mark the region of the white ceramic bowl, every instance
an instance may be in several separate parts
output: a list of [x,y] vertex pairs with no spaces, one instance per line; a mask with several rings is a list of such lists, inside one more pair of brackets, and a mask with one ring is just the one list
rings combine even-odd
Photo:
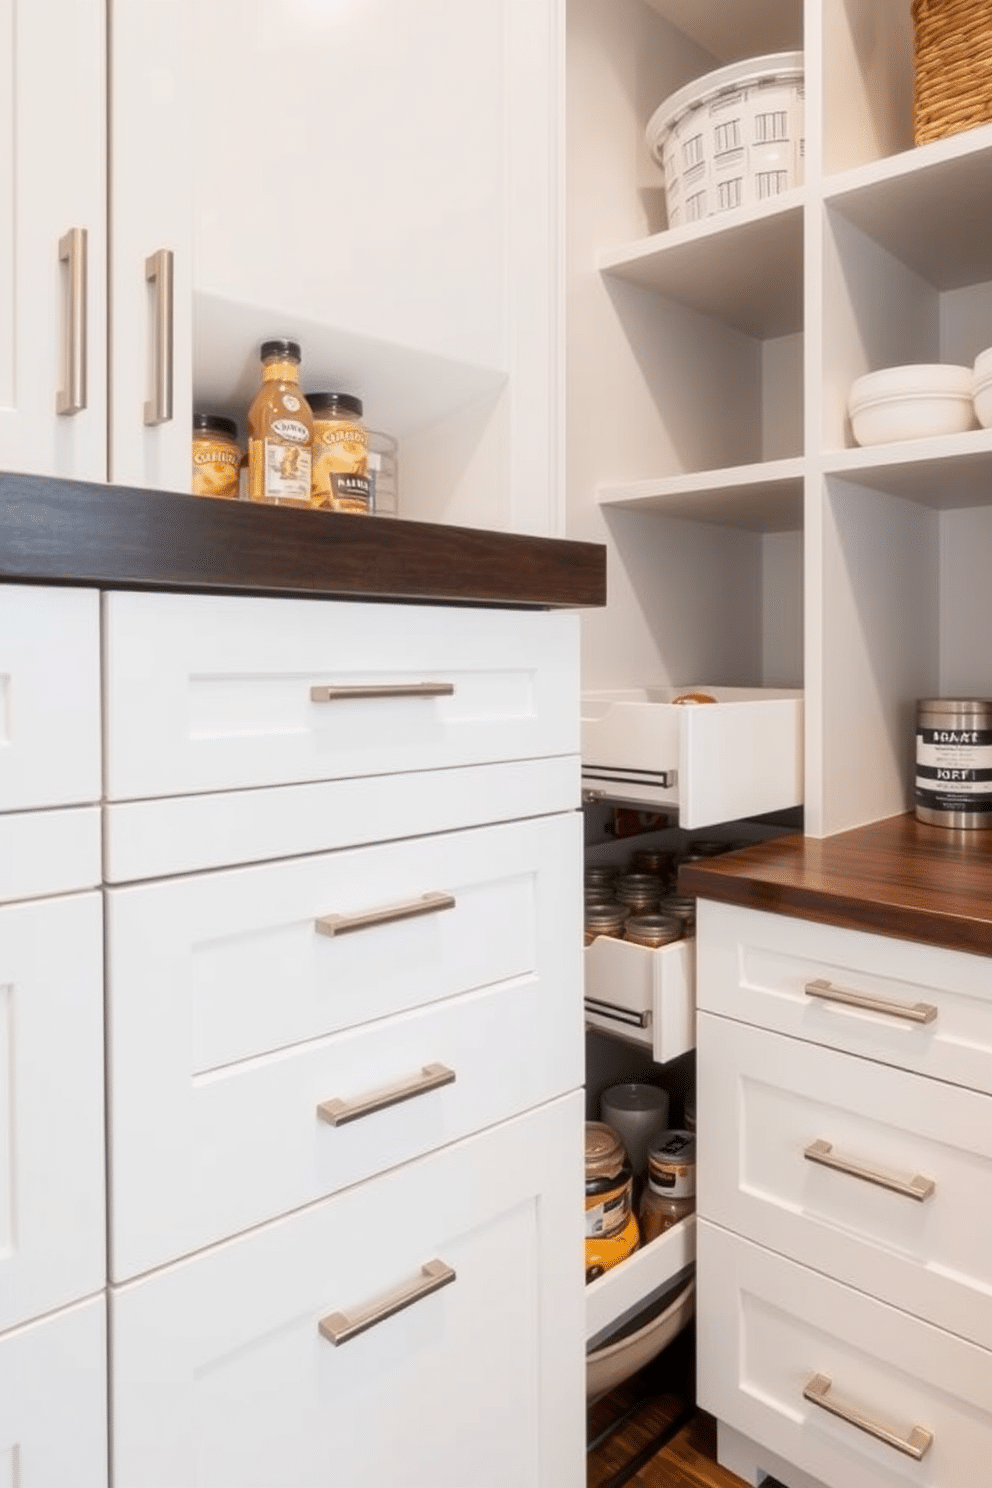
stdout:
[[973,394],[974,408],[979,424],[984,428],[992,427],[992,348],[988,348],[978,355],[974,364],[974,385]]
[[974,373],[971,367],[948,364],[906,364],[866,374],[852,383],[848,400],[848,411],[855,440],[860,446],[964,432],[976,426],[973,396]]
[[667,1347],[691,1320],[695,1309],[695,1282],[691,1281],[655,1316],[637,1331],[586,1355],[587,1401],[592,1401],[607,1393],[642,1368]]

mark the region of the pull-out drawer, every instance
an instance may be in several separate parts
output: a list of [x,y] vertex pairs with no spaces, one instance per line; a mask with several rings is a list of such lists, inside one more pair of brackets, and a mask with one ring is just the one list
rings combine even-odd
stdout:
[[522,612],[301,600],[114,593],[105,596],[106,795],[114,801],[545,757],[578,753],[578,616],[561,612]]
[[0,1295],[0,1329],[8,1328],[100,1289],[105,1280],[105,1214],[102,926],[100,894],[87,894],[0,907]]
[[104,1293],[0,1336],[0,1479],[14,1488],[108,1488],[107,1427],[106,1300]]
[[992,1353],[700,1220],[697,1230],[698,1403],[737,1431],[824,1484],[877,1488],[923,1487],[985,1488],[992,1445]]
[[353,1488],[508,1488],[547,1488],[583,1480],[581,1253],[581,1095],[575,1094],[111,1292],[113,1480],[116,1488],[302,1488],[331,1482]]
[[699,1015],[699,1103],[706,1116],[699,1134],[699,1209],[705,1217],[978,1343],[992,1342],[992,1098],[708,1015]]
[[98,595],[93,591],[5,585],[0,586],[0,812],[98,801],[100,795],[100,644]]
[[[803,802],[803,698],[802,691],[719,687],[691,684],[683,688],[654,687],[582,694],[581,744],[583,784],[596,798],[677,808],[682,828],[699,828],[792,807]],[[703,693],[714,701],[696,705],[674,704],[672,699],[685,693]]]
[[[107,894],[112,1182],[113,1186],[112,1275],[119,1279],[322,1196],[581,1082],[580,818],[572,814],[113,891]],[[439,1064],[454,1072],[455,1081],[435,1087],[425,1068]],[[349,1108],[369,1102],[386,1107],[356,1118]],[[393,1105],[394,1086],[410,1087],[409,1098]],[[335,1101],[348,1109],[320,1114],[317,1107]]]
[[699,1008],[992,1094],[992,978],[986,957],[703,900],[697,903],[697,1004]]
[[656,949],[603,935],[584,948],[584,1002],[587,1025],[648,1048],[657,1062],[664,1063],[695,1047],[695,940],[693,936]]

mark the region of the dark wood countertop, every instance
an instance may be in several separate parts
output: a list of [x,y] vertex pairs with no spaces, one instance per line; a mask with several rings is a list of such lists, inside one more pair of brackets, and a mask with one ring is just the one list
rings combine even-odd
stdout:
[[0,472],[0,581],[69,584],[85,586],[526,607],[569,608],[600,606],[606,602],[606,549],[600,545],[428,523],[272,507],[162,492]]
[[680,872],[680,886],[697,895],[747,907],[992,956],[992,830],[954,831],[919,823],[913,815],[902,815],[822,839],[800,836],[782,837],[714,859],[686,865]]

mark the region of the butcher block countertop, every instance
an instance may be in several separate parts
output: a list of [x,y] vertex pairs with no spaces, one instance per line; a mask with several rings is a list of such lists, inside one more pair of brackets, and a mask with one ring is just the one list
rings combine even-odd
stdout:
[[57,583],[85,586],[541,608],[601,607],[606,602],[606,549],[601,545],[430,523],[276,507],[173,493],[0,472],[0,582]]
[[680,872],[680,887],[698,896],[752,908],[985,955],[992,955],[992,830],[956,831],[922,824],[912,815],[901,815],[822,839],[798,835],[777,838],[724,856],[686,865]]

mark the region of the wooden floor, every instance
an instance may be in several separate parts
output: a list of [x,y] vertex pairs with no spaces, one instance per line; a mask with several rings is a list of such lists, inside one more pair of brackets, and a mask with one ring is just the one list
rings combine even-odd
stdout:
[[[633,1488],[745,1488],[741,1479],[719,1466],[716,1460],[716,1422],[694,1406],[694,1361],[690,1328],[659,1360],[589,1408],[587,1420],[587,1488],[620,1488],[627,1483]],[[662,1439],[681,1418],[681,1423],[669,1441]],[[769,1478],[765,1488],[778,1488]]]

